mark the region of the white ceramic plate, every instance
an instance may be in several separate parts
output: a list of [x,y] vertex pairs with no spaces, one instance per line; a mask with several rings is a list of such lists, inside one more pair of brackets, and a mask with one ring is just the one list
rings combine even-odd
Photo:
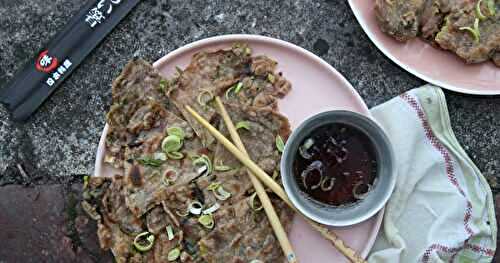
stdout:
[[479,64],[469,65],[450,52],[435,48],[419,39],[416,39],[403,43],[397,41],[383,33],[379,28],[375,18],[374,9],[375,1],[359,0],[349,0],[349,4],[362,28],[375,45],[388,57],[402,68],[414,75],[428,82],[441,87],[458,92],[479,95],[496,95],[500,94],[500,68],[495,66],[492,62],[487,62]]
[[[189,44],[170,53],[154,63],[154,67],[158,69],[164,76],[171,76],[175,71],[175,66],[184,67],[188,65],[193,54],[201,50],[214,50],[230,47],[232,43],[240,41],[248,43],[255,54],[264,54],[278,61],[278,68],[292,84],[292,92],[279,102],[280,111],[288,117],[292,125],[292,129],[309,116],[329,109],[346,109],[370,116],[366,105],[358,94],[342,75],[324,61],[310,52],[287,42],[267,37],[251,35],[229,35],[210,38]],[[290,238],[295,251],[300,262],[348,262],[331,244],[326,241],[305,222],[300,217],[295,216],[290,234]],[[338,235],[351,247],[360,252],[363,257],[367,256],[374,242],[382,221],[383,210],[371,218],[359,224],[347,227],[333,228]],[[102,163],[105,151],[105,142],[108,126],[106,125],[99,144],[95,168],[95,176],[110,176],[115,172],[108,166]]]

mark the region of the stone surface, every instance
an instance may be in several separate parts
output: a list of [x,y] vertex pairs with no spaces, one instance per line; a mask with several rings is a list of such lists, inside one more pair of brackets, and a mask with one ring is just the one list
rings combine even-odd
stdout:
[[[193,0],[144,0],[102,43],[40,109],[38,113],[24,124],[12,123],[4,109],[0,107],[0,185],[13,184],[39,184],[56,183],[79,180],[83,174],[92,173],[95,154],[100,133],[104,125],[104,115],[110,103],[111,95],[110,85],[124,64],[135,55],[153,61],[183,45],[206,37],[231,33],[259,34],[279,38],[299,45],[319,55],[338,70],[348,79],[370,107],[377,105],[401,93],[425,83],[406,72],[388,59],[373,45],[359,26],[345,1],[325,0],[303,0],[265,1],[227,0],[215,1]],[[51,38],[78,9],[84,2],[77,0],[0,0],[0,88],[4,87],[7,82],[24,63]],[[453,127],[461,144],[490,182],[496,193],[499,189],[497,183],[500,167],[500,97],[479,97],[446,92]],[[16,164],[22,164],[26,173],[22,176]]]
[[111,262],[110,254],[104,252],[99,249],[96,233],[96,224],[85,215],[79,205],[81,184],[69,185],[42,185],[29,188],[17,185],[4,186],[0,188],[0,227],[0,238],[3,242],[0,251],[0,262]]
[[[500,222],[500,194],[497,194],[495,198],[495,208],[497,224]],[[500,261],[500,255],[499,251],[500,245],[500,232],[497,232],[497,249],[495,255],[495,256],[492,262],[499,263]]]

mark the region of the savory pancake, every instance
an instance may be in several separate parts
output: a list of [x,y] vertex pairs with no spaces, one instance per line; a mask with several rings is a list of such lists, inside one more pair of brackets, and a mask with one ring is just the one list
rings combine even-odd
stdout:
[[[276,137],[287,138],[290,132],[288,120],[277,112],[277,100],[287,94],[291,87],[290,83],[276,71],[277,62],[264,56],[252,57],[250,48],[244,44],[235,44],[231,49],[212,52],[203,51],[194,55],[188,67],[169,78],[163,78],[153,67],[143,60],[135,59],[128,64],[113,84],[113,100],[107,119],[109,129],[106,142],[105,162],[121,170],[121,174],[116,175],[111,178],[91,177],[85,185],[83,207],[90,217],[98,222],[98,234],[101,248],[112,251],[117,262],[252,262],[283,262],[285,258],[266,216],[261,208],[245,168],[184,110],[184,105],[190,105],[213,124],[227,134],[227,130],[219,118],[213,104],[213,97],[217,95],[221,97],[238,129],[242,140],[247,147],[250,157],[269,173],[278,175],[280,154],[275,145]],[[271,193],[271,199],[283,225],[287,229],[294,213],[280,200]]]
[[420,37],[437,47],[453,52],[467,63],[480,63],[491,59],[499,67],[498,56],[500,49],[500,1],[488,0],[375,0],[375,12],[378,23],[383,32],[400,41],[407,41],[416,37]]

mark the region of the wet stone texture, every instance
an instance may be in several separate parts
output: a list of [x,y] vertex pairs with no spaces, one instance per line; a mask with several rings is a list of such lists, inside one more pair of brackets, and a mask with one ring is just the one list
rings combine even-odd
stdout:
[[[279,38],[301,46],[319,55],[338,70],[348,79],[371,108],[405,91],[419,86],[425,83],[409,74],[386,58],[369,40],[356,21],[346,1],[322,0],[247,1],[243,0],[206,1],[202,0],[143,0],[133,12],[102,43],[40,109],[38,113],[23,124],[10,122],[6,110],[0,106],[0,191],[2,211],[10,209],[10,213],[0,213],[0,225],[6,224],[13,232],[0,231],[1,240],[15,240],[6,244],[14,251],[17,243],[27,253],[41,259],[45,250],[54,245],[59,252],[50,250],[51,256],[61,255],[61,259],[85,259],[78,254],[94,248],[85,245],[66,229],[68,220],[64,215],[64,205],[71,201],[66,193],[74,183],[80,181],[83,175],[92,173],[99,136],[104,125],[104,116],[111,99],[110,85],[125,63],[136,55],[152,61],[185,44],[211,36],[232,33],[259,34]],[[85,1],[76,0],[0,0],[0,90],[12,78],[16,71],[60,29]],[[460,143],[488,179],[495,193],[499,192],[498,180],[500,167],[500,97],[479,97],[446,92],[453,127]],[[33,243],[21,242],[21,238],[40,234],[47,233],[44,239]],[[48,222],[51,226],[30,225],[33,214]],[[21,206],[39,207],[38,211],[24,211],[14,207],[24,202]],[[0,263],[5,256],[5,242],[0,251]]]
[[0,262],[112,262],[111,255],[100,250],[95,232],[96,228],[95,222],[89,219],[79,206],[81,184],[76,184],[72,186],[57,184],[51,185],[42,185],[31,187],[27,187],[19,185],[8,185],[0,188],[0,226],[0,240],[2,240],[2,246],[0,250]]

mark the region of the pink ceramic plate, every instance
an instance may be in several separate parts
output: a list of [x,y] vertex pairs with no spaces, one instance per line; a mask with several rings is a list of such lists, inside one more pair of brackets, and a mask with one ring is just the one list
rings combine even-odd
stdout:
[[479,64],[471,65],[466,64],[452,53],[435,48],[421,40],[417,39],[404,43],[399,42],[381,32],[376,21],[374,13],[374,5],[375,1],[359,0],[349,0],[349,3],[358,21],[366,33],[376,46],[388,57],[405,70],[426,81],[441,87],[455,91],[464,93],[482,95],[493,95],[500,94],[500,68],[496,67],[492,62],[487,62]]
[[[177,49],[153,64],[164,76],[171,76],[175,71],[175,66],[185,67],[190,62],[192,55],[201,50],[214,50],[230,47],[235,41],[243,41],[249,44],[255,54],[265,54],[279,62],[279,69],[292,84],[292,91],[279,104],[280,109],[289,119],[293,128],[297,126],[301,121],[313,114],[330,109],[346,109],[370,116],[366,105],[358,94],[342,75],[328,64],[310,52],[292,44],[279,40],[266,37],[250,35],[228,35],[201,40]],[[296,216],[293,221],[290,239],[300,262],[348,262],[335,248],[326,241],[300,218]],[[366,257],[374,242],[382,221],[383,210],[367,221],[348,227],[334,228],[336,233],[350,246]],[[102,176],[110,175],[113,171],[102,162],[105,150],[105,138],[107,131],[106,125],[101,138],[97,154],[95,176]]]

